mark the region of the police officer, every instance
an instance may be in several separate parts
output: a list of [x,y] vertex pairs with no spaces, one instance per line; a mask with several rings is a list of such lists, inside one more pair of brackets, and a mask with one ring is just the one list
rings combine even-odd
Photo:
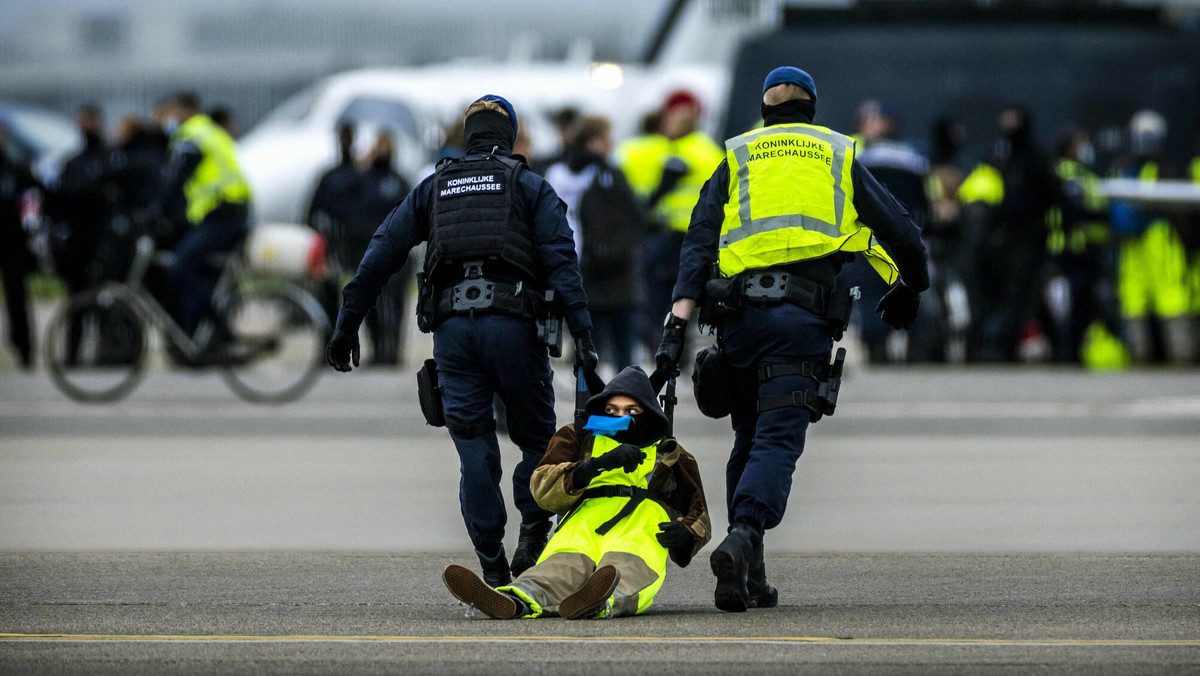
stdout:
[[199,112],[199,101],[195,94],[181,93],[172,98],[165,111],[167,129],[171,135],[171,160],[162,200],[164,213],[173,213],[170,205],[181,194],[184,200],[186,220],[189,227],[174,248],[175,260],[168,273],[170,282],[178,298],[177,316],[180,327],[189,335],[193,333],[208,309],[212,283],[210,271],[206,268],[206,258],[213,253],[230,251],[242,242],[248,231],[250,189],[237,162],[235,144],[227,132],[206,115]]
[[[343,305],[327,351],[330,364],[343,373],[359,362],[358,328],[389,278],[403,267],[411,249],[423,240],[428,242],[418,310],[419,327],[434,334],[434,353],[446,426],[457,449],[461,465],[460,501],[465,523],[488,584],[500,586],[535,563],[549,537],[551,514],[537,505],[530,492],[530,478],[556,429],[551,368],[545,344],[539,337],[535,316],[545,312],[545,291],[553,291],[576,341],[576,350],[587,372],[594,372],[597,359],[590,334],[591,324],[565,207],[548,183],[527,168],[523,157],[511,155],[518,128],[514,108],[502,97],[487,94],[466,108],[464,127],[467,152],[462,159],[446,159],[394,208],[377,230],[355,276],[343,291]],[[506,404],[510,437],[524,453],[513,474],[514,499],[521,516],[520,540],[510,568],[502,543],[507,516],[500,488],[501,463],[492,405],[494,393]]]
[[[796,67],[780,67],[771,72],[764,81],[762,110],[765,126],[726,141],[727,156],[705,185],[693,214],[681,256],[680,272],[656,359],[661,367],[678,363],[687,322],[703,292],[724,295],[725,316],[713,322],[731,374],[730,402],[735,439],[726,474],[729,534],[709,558],[717,580],[715,600],[718,609],[737,612],[777,604],[777,592],[766,582],[762,542],[763,532],[781,523],[808,423],[831,411],[825,404],[837,396],[829,392],[830,352],[849,315],[849,293],[838,286],[838,273],[855,252],[864,254],[873,267],[892,287],[877,306],[887,324],[902,329],[917,317],[920,292],[928,287],[925,247],[905,208],[855,160],[856,145],[848,136],[812,124],[818,94],[811,76]],[[874,243],[873,234],[889,246],[886,251]],[[715,263],[721,274],[709,279]]]

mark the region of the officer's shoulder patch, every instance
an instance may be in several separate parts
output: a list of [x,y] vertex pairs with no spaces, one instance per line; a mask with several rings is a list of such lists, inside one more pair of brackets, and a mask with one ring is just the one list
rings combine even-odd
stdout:
[[478,171],[438,178],[438,198],[448,198],[485,193],[502,193],[505,189],[506,176],[502,172],[492,171]]

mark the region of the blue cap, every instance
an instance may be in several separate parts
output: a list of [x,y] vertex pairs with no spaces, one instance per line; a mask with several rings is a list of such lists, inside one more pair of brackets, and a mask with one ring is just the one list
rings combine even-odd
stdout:
[[518,123],[514,108],[509,101],[498,95],[488,94],[476,99],[474,103],[486,100],[491,100],[500,104],[506,111],[513,127],[514,139],[517,135],[518,129]]
[[767,75],[763,85],[763,93],[773,87],[783,84],[793,84],[806,91],[815,102],[817,98],[816,88],[812,77],[806,72],[798,68],[790,66],[783,66],[773,70]]

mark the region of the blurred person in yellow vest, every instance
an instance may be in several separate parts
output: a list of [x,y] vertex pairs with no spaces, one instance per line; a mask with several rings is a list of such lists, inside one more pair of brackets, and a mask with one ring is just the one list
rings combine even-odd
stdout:
[[618,166],[625,174],[632,188],[644,201],[654,230],[646,239],[643,260],[645,292],[643,339],[648,349],[653,350],[660,326],[654,319],[663,315],[671,305],[671,290],[677,275],[679,254],[692,212],[705,182],[724,157],[722,149],[698,128],[702,112],[700,100],[691,92],[680,89],[668,95],[661,109],[657,131],[633,138],[619,145],[615,153]]
[[[1189,314],[1189,294],[1187,276],[1187,249],[1171,219],[1178,217],[1161,207],[1137,205],[1122,201],[1113,201],[1112,218],[1114,230],[1119,239],[1118,270],[1118,293],[1126,338],[1136,362],[1145,363],[1153,360],[1157,352],[1155,336],[1161,336],[1161,352],[1171,363],[1189,363],[1194,355]],[[1117,176],[1151,182],[1180,176],[1163,156],[1167,132],[1166,118],[1154,111],[1144,109],[1133,116],[1130,123],[1131,157],[1119,163],[1114,172]]]
[[190,335],[194,332],[208,309],[213,276],[206,262],[212,253],[232,251],[244,240],[248,229],[250,190],[237,161],[235,144],[228,132],[200,111],[200,101],[194,93],[180,93],[171,98],[163,108],[164,128],[170,135],[171,160],[160,203],[164,213],[172,213],[171,204],[183,199],[187,228],[173,249],[174,261],[167,275],[177,297],[176,314],[180,327]]
[[[1108,210],[1108,200],[1099,192],[1099,178],[1091,168],[1095,156],[1089,133],[1079,128],[1060,141],[1054,169],[1062,183],[1064,199],[1047,212],[1047,248],[1052,260],[1054,275],[1049,285],[1048,308],[1051,319],[1052,353],[1055,362],[1077,362],[1084,358],[1083,348],[1086,337],[1096,335],[1094,330],[1104,330],[1111,336],[1120,334],[1120,323],[1115,290],[1115,250]],[[1088,353],[1089,366],[1100,368],[1111,365],[1094,363],[1097,355]]]

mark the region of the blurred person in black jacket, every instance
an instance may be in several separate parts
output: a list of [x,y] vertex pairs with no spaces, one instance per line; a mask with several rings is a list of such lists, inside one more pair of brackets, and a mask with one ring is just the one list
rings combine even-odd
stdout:
[[338,163],[321,176],[310,202],[306,218],[306,223],[327,238],[327,260],[331,263],[329,278],[315,290],[315,295],[327,312],[331,327],[336,318],[339,305],[338,293],[342,285],[341,272],[356,269],[363,252],[352,253],[349,238],[349,229],[358,195],[359,183],[359,171],[354,159],[355,127],[349,123],[342,123],[337,128]]
[[[78,110],[77,123],[83,144],[81,151],[66,162],[47,201],[47,214],[51,222],[50,249],[56,272],[66,285],[69,294],[76,294],[94,287],[106,278],[108,262],[103,254],[110,234],[115,192],[111,179],[110,151],[105,140],[102,113],[96,106],[84,105]],[[71,318],[69,362],[74,363],[83,328],[84,316],[77,314]],[[100,341],[103,346],[110,341]]]
[[1048,161],[1039,151],[1034,140],[1030,112],[1023,107],[1013,106],[1003,110],[998,119],[1001,134],[989,163],[998,172],[1003,184],[1003,195],[987,223],[976,233],[972,249],[973,265],[978,281],[975,292],[979,356],[982,361],[1014,361],[1018,359],[1023,330],[1039,309],[1048,258],[1046,246],[1046,213],[1061,200],[1060,183]]
[[548,167],[545,177],[567,206],[567,217],[574,235],[599,354],[611,355],[616,371],[633,364],[633,348],[637,339],[640,313],[638,267],[646,224],[637,199],[623,173],[607,159],[613,149],[610,121],[600,116],[588,116],[580,119],[570,136],[564,159]]
[[57,272],[72,293],[77,293],[95,285],[103,276],[96,250],[108,229],[112,215],[114,191],[110,182],[110,157],[104,134],[102,113],[96,106],[85,105],[78,110],[77,122],[83,143],[82,150],[64,164],[57,183],[47,202],[47,212],[53,222],[51,250]]
[[[923,232],[928,222],[930,205],[926,190],[930,163],[908,143],[897,140],[899,124],[896,114],[878,101],[870,100],[859,106],[858,144],[855,159],[872,173],[907,209],[912,220]],[[854,320],[862,332],[862,338],[868,349],[868,358],[873,364],[890,361],[887,348],[891,328],[873,310],[889,289],[864,258],[859,257],[845,267],[843,272],[846,285],[860,287],[861,298],[855,305]],[[940,329],[940,304],[935,294],[926,294],[917,322],[909,330],[908,359],[914,361],[944,360],[942,333]]]
[[[380,132],[365,160],[358,182],[357,197],[351,212],[351,222],[348,243],[353,264],[350,269],[356,269],[379,225],[399,202],[412,189],[407,181],[393,168],[394,138],[388,131]],[[383,289],[374,308],[365,318],[372,339],[373,349],[370,364],[378,366],[397,366],[403,363],[404,343],[407,315],[405,310],[409,284],[413,276],[414,266],[411,257],[400,271],[391,277]]]
[[40,183],[26,167],[18,164],[11,159],[6,145],[7,131],[0,123],[0,259],[8,317],[9,337],[17,353],[21,366],[27,370],[33,367],[33,345],[26,278],[36,267],[36,261],[28,246],[28,235],[24,222],[33,217],[32,206],[37,200],[36,194],[43,189]]

